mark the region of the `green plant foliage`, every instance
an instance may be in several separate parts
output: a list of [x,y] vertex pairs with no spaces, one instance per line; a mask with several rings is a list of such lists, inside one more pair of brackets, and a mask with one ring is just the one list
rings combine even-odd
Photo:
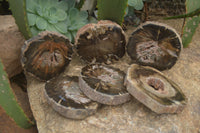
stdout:
[[128,0],[128,5],[132,7],[134,7],[134,9],[138,10],[142,10],[143,6],[144,8],[143,0]]
[[22,33],[26,39],[30,38],[32,36],[27,22],[28,22],[27,18],[26,9],[26,0],[8,0],[10,7],[10,8],[15,19],[16,24],[17,24],[20,31],[21,33],[22,31]]
[[116,1],[110,0],[99,0],[97,1],[98,13],[98,19],[101,20],[111,20],[116,22],[117,23],[121,25],[124,18],[125,12],[127,6],[128,0],[114,0]]
[[[200,16],[198,15],[199,16],[195,16],[191,18],[186,18],[186,22],[183,29],[183,34],[182,38],[183,46],[186,47],[188,46],[191,41],[194,34],[200,22]],[[199,10],[200,6],[200,0],[186,0],[186,12],[189,13],[194,12],[192,11],[197,11],[198,8]]]
[[55,31],[65,35],[72,41],[74,38],[78,29],[88,23],[88,15],[86,11],[80,11],[76,8],[75,7],[75,0],[65,0],[61,1],[53,0],[27,0],[27,13],[28,21],[30,28],[31,31],[34,36],[41,32],[46,30],[51,31]]
[[186,0],[186,14],[182,15],[175,16],[163,18],[166,19],[171,19],[186,18],[185,24],[183,28],[183,33],[182,38],[183,46],[186,47],[188,46],[191,41],[194,34],[200,22],[200,1],[194,0]]
[[29,119],[25,114],[17,102],[14,95],[12,90],[10,86],[9,80],[8,80],[6,72],[5,73],[3,65],[0,59],[0,105],[6,112],[16,123],[18,125],[23,128],[27,128],[31,127],[34,123],[31,121]]
[[169,20],[167,19],[176,19],[183,18],[192,17],[200,14],[200,8],[196,9],[196,10],[186,14],[175,16],[167,17],[163,19]]

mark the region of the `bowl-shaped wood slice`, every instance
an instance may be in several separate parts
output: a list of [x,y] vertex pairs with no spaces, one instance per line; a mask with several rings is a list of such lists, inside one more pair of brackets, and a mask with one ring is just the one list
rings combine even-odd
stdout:
[[124,84],[125,73],[121,71],[118,69],[108,66],[97,64],[90,64],[92,65],[88,65],[83,68],[82,69],[81,75],[79,78],[79,84],[80,88],[86,96],[93,100],[103,104],[112,105],[116,105],[124,103],[130,100],[130,94],[128,93]]
[[183,111],[182,110],[186,104],[187,100],[185,96],[178,85],[176,83],[169,79],[160,72],[157,70],[151,67],[145,66],[141,66],[133,64],[128,69],[128,70],[125,82],[128,92],[138,100],[153,111],[159,114],[164,113],[177,113],[181,111]]
[[23,67],[26,72],[37,77],[38,78],[42,80],[48,80],[58,75],[65,70],[65,68],[69,63],[71,61],[72,49],[72,45],[68,39],[64,36],[58,33],[46,31],[44,31],[37,36],[27,40],[22,48],[22,55],[21,62]]
[[134,31],[129,39],[127,46],[127,52],[131,59],[135,61],[139,64],[147,66],[151,66],[160,70],[170,69],[176,62],[180,54],[182,48],[182,44],[180,36],[177,33],[174,29],[167,25],[156,22],[146,22],[140,26]]
[[95,113],[100,104],[96,103],[97,102],[92,101],[83,94],[79,88],[78,81],[78,77],[74,76],[73,77],[67,76],[60,76],[57,78],[55,78],[48,81],[47,82],[45,86],[45,96],[48,102],[52,107],[55,110],[62,115],[67,118],[76,119],[83,119]]
[[117,24],[113,22],[107,20],[103,20],[101,21],[100,21],[96,24],[88,24],[83,27],[78,31],[76,36],[75,43],[77,48],[77,52],[81,59],[87,62],[109,63],[120,58],[124,56],[125,52],[125,43],[126,45],[125,35],[121,27]]

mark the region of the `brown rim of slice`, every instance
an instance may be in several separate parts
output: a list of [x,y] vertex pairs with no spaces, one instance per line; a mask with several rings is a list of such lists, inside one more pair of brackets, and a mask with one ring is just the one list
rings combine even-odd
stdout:
[[81,75],[79,78],[79,84],[80,88],[86,96],[93,100],[103,104],[112,105],[116,105],[124,103],[130,100],[131,97],[129,93],[128,93],[124,84],[125,73],[119,70],[119,69],[104,65],[96,64],[90,64],[92,65],[88,65],[83,68],[82,67]]
[[187,98],[186,97],[183,93],[180,88],[176,83],[169,79],[163,74],[159,71],[151,67],[147,66],[141,66],[134,64],[132,64],[128,69],[125,84],[129,93],[142,103],[153,111],[159,114],[166,113],[178,113],[182,111],[187,102]]
[[125,34],[121,27],[117,24],[111,21],[106,20],[102,20],[95,24],[88,24],[81,28],[77,33],[76,37],[75,42],[77,53],[80,57],[83,60],[89,63],[93,62],[104,63],[109,63],[120,58],[124,56],[125,52],[125,44],[126,46]]
[[176,31],[171,27],[165,24],[160,23],[156,22],[146,22],[138,27],[132,34],[129,39],[128,43],[126,47],[128,55],[130,56],[132,60],[137,61],[135,62],[141,65],[150,66],[151,66],[160,70],[170,69],[176,62],[180,54],[182,47],[182,42],[180,37]]
[[27,40],[22,48],[22,53],[21,62],[23,67],[25,71],[32,75],[33,75],[42,80],[48,80],[58,75],[65,70],[66,66],[70,63],[72,54],[73,53],[72,49],[72,45],[69,40],[65,36],[55,32],[44,31],[37,36]]
[[52,107],[53,109],[63,116],[67,118],[74,119],[83,119],[95,113],[100,105],[100,104],[93,101],[92,101],[83,94],[79,88],[78,81],[78,77],[74,76],[58,76],[60,77],[56,78],[50,80],[46,82],[45,87],[45,91],[44,93],[46,98],[48,102]]

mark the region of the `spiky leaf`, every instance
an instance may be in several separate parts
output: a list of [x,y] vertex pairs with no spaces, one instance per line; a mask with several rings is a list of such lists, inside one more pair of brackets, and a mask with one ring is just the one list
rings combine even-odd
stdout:
[[114,21],[119,24],[121,25],[125,14],[125,12],[127,5],[128,0],[114,0],[116,1],[110,0],[99,0],[97,1],[98,11],[98,19],[101,20],[110,20]]
[[6,112],[16,123],[18,125],[23,128],[27,128],[31,127],[34,123],[31,121],[29,119],[25,114],[22,109],[17,102],[14,95],[12,90],[10,86],[9,80],[8,80],[6,72],[5,73],[3,65],[0,59],[0,105]]
[[27,40],[29,38],[32,36],[29,28],[28,23],[26,9],[26,0],[8,0],[10,7],[10,8],[15,19],[16,23],[17,24],[19,29]]
[[[186,22],[183,29],[183,34],[182,38],[183,46],[186,47],[188,46],[191,41],[194,34],[200,22],[200,16],[195,16],[191,18],[186,18]],[[194,11],[198,9],[199,7],[200,9],[200,1],[198,0],[186,0],[186,12],[189,13]]]

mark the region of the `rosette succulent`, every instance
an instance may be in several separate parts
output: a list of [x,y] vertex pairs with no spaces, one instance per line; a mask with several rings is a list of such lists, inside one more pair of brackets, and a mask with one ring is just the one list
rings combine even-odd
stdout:
[[51,31],[55,31],[65,35],[72,41],[74,40],[74,36],[76,35],[77,30],[83,26],[88,23],[88,15],[86,11],[80,11],[76,8],[75,7],[75,0],[64,0],[60,1],[56,0],[26,0],[27,10],[28,23],[32,34],[34,36],[41,32],[46,30]]

